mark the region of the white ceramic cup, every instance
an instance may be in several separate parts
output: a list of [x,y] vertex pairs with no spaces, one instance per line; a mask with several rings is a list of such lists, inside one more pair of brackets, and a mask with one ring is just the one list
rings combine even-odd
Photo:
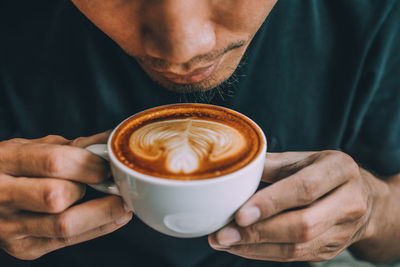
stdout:
[[231,221],[235,212],[253,195],[259,184],[262,174],[266,152],[266,138],[260,127],[250,119],[245,118],[258,129],[263,137],[262,150],[249,164],[240,169],[226,175],[208,179],[183,181],[159,178],[140,173],[122,164],[113,153],[111,147],[111,139],[118,128],[123,122],[114,129],[109,138],[107,144],[97,144],[87,147],[88,150],[102,157],[110,162],[112,172],[115,183],[111,180],[104,183],[90,186],[102,192],[119,195],[141,220],[154,229],[160,232],[171,236],[184,238],[205,236],[219,229]]

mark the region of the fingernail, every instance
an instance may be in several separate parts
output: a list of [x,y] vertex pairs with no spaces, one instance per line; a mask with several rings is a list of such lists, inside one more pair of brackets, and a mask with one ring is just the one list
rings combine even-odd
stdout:
[[227,227],[219,231],[216,236],[217,241],[219,244],[220,245],[225,246],[229,246],[232,244],[239,242],[241,239],[240,233],[239,232],[236,228],[227,226],[229,227]]
[[260,209],[254,206],[252,206],[250,207],[244,208],[239,211],[238,215],[241,227],[242,226],[247,226],[252,224],[258,220],[260,218],[261,214]]
[[211,244],[211,247],[215,249],[230,249],[231,247],[230,246],[226,246],[217,244]]
[[132,214],[130,213],[128,214],[126,214],[119,218],[115,220],[115,222],[118,226],[119,225],[123,224],[127,222],[132,218]]
[[123,207],[126,212],[128,212],[133,211],[131,209],[125,201],[123,201]]

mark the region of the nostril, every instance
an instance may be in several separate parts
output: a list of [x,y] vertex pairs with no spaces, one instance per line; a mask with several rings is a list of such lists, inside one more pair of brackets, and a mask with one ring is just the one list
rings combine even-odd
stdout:
[[160,59],[173,64],[183,64],[188,62],[193,58],[206,55],[215,49],[216,45],[216,38],[213,27],[211,25],[192,21],[193,22],[186,22],[182,25],[173,27],[151,28],[145,30],[143,38],[143,48],[147,56]]

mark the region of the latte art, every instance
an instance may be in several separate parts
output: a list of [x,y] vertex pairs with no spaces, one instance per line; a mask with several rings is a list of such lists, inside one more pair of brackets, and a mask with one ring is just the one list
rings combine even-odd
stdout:
[[171,105],[158,107],[144,111],[133,116],[125,121],[116,129],[111,141],[112,151],[118,161],[135,171],[153,177],[178,180],[194,180],[214,178],[223,176],[238,170],[252,162],[254,158],[262,152],[264,141],[261,131],[252,121],[243,115],[232,110],[217,106],[201,104],[175,104]]
[[131,135],[129,144],[131,151],[139,157],[150,161],[163,160],[166,169],[175,174],[181,173],[188,174],[192,173],[198,169],[202,162],[215,162],[226,159],[240,152],[244,147],[246,143],[242,134],[232,127],[217,122],[194,119],[182,119],[180,120],[168,120],[156,122],[145,126],[137,130]]

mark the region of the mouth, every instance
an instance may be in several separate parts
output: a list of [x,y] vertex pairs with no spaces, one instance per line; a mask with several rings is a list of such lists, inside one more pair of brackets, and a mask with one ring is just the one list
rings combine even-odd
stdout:
[[189,73],[184,74],[180,74],[169,72],[158,72],[162,77],[171,82],[177,84],[189,84],[198,83],[205,80],[210,77],[214,73],[218,66],[221,61],[221,59],[208,66],[199,68],[194,70]]

